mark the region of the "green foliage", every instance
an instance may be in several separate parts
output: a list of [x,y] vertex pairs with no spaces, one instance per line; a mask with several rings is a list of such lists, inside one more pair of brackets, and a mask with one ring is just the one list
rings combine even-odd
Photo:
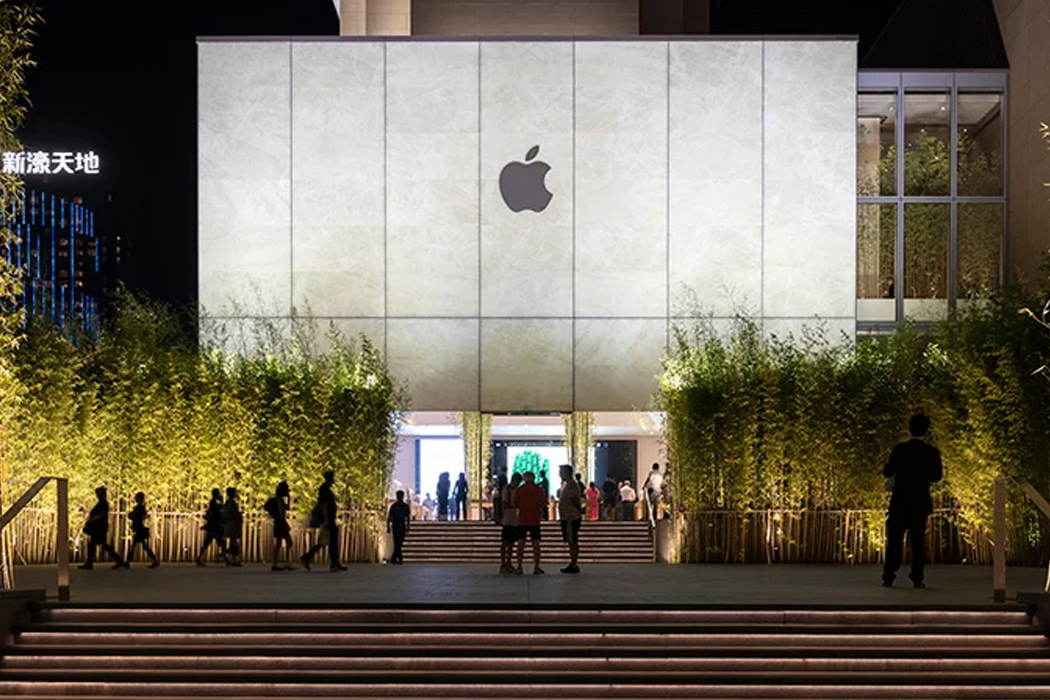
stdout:
[[[179,320],[169,308],[123,295],[114,322],[104,330],[97,347],[71,341],[45,327],[31,327],[15,354],[15,369],[25,393],[10,427],[11,457],[7,487],[22,490],[41,474],[69,476],[72,508],[89,506],[95,485],[106,484],[116,507],[125,508],[136,490],[146,491],[152,508],[159,511],[195,511],[204,505],[211,489],[236,485],[247,508],[258,508],[280,480],[287,480],[302,509],[309,507],[324,469],[335,469],[341,505],[368,511],[381,510],[396,444],[396,431],[405,403],[404,392],[393,382],[377,350],[363,337],[355,347],[335,333],[329,338],[333,349],[324,356],[304,353],[311,324],[302,321],[290,339],[264,347],[252,355],[230,354],[217,347],[201,347],[181,334]],[[259,337],[280,336],[263,327]]]
[[924,411],[933,418],[932,440],[945,454],[946,479],[938,494],[943,505],[954,507],[962,523],[977,529],[990,523],[991,485],[999,474],[1023,475],[1046,492],[1050,454],[1050,385],[1028,380],[1034,358],[1050,359],[1045,338],[1034,325],[1015,312],[1023,300],[1020,292],[1011,288],[1002,298],[974,303],[938,326],[932,336],[924,336],[908,325],[883,338],[850,343],[832,342],[820,328],[809,330],[801,342],[765,341],[753,321],[742,319],[727,340],[703,328],[675,329],[676,341],[659,378],[661,407],[668,413],[667,437],[676,506],[690,518],[709,510],[881,509],[886,504],[881,469],[893,445],[907,436],[907,420],[913,412]]
[[475,502],[482,499],[491,489],[487,487],[488,474],[487,469],[492,457],[491,440],[492,428],[490,415],[477,412],[463,412],[458,415],[464,442],[464,456],[469,493],[469,498]]

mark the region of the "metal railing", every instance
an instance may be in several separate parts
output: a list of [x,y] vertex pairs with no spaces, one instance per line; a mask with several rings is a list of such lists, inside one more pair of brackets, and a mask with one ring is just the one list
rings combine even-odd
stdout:
[[56,552],[58,597],[60,601],[68,601],[70,597],[70,577],[69,566],[70,560],[68,518],[68,479],[60,477],[41,477],[5,512],[0,517],[0,533],[9,524],[50,481],[56,481],[57,501]]
[[[994,541],[993,560],[993,601],[998,602],[1005,602],[1006,598],[1006,483],[1008,478],[1018,485],[1026,496],[1046,517],[1050,519],[1050,504],[1025,477],[999,477],[995,480],[993,504],[993,537]],[[1044,586],[1044,591],[1050,591],[1050,566],[1048,566],[1047,577]]]

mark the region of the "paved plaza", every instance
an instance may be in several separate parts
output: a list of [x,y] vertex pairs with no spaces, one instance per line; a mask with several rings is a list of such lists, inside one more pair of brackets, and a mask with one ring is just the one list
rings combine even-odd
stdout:
[[[799,606],[893,606],[984,605],[992,602],[992,570],[986,566],[942,565],[927,567],[927,590],[914,590],[904,575],[893,590],[880,587],[880,568],[875,565],[711,565],[608,564],[587,566],[578,577],[557,573],[561,563],[548,562],[545,575],[501,576],[493,566],[468,564],[351,565],[346,573],[330,573],[325,566],[315,566],[313,571],[272,572],[267,565],[248,565],[242,568],[173,564],[150,570],[142,563],[129,570],[113,570],[104,565],[92,571],[72,570],[71,590],[73,602],[148,604],[190,603],[205,604],[333,604],[520,605],[524,606],[591,605],[741,606],[756,605]],[[54,566],[23,566],[15,569],[17,588],[47,588],[49,597],[56,596],[56,578]],[[1012,568],[1008,570],[1008,601],[1013,602],[1018,591],[1042,591],[1046,571],[1039,568]]]

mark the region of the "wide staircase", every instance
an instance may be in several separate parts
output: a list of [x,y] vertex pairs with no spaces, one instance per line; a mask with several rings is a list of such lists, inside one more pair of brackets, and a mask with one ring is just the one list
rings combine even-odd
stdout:
[[0,694],[39,699],[77,697],[230,698],[520,698],[835,698],[842,699],[905,698],[1050,699],[1050,648],[1043,632],[1032,625],[1028,611],[1018,607],[931,610],[879,609],[529,609],[513,608],[441,609],[429,608],[166,607],[145,609],[117,606],[41,604],[33,609],[31,620],[15,627],[0,664]]
[[[499,563],[501,528],[490,521],[421,521],[412,523],[404,547],[405,563],[441,562],[448,563]],[[653,544],[648,523],[643,521],[585,521],[580,530],[580,563],[611,563],[652,562],[654,558]],[[568,562],[568,547],[562,540],[560,525],[557,521],[545,521],[541,526],[542,555],[544,560],[550,562]],[[531,561],[531,544],[526,541],[526,555]]]

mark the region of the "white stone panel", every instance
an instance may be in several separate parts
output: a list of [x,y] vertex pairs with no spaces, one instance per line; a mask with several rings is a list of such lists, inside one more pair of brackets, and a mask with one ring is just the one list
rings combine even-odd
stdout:
[[854,42],[795,42],[765,42],[764,81],[765,86],[764,185],[763,315],[767,317],[852,317],[855,313],[856,259],[856,55]]
[[669,176],[670,198],[669,269],[672,313],[681,312],[683,298],[696,303],[703,312],[722,316],[738,313],[757,313],[761,304],[762,260],[762,43],[752,42],[680,42],[670,44],[670,149]]
[[388,319],[387,324],[387,362],[393,378],[407,385],[413,410],[447,410],[452,411],[477,410],[479,403],[479,325],[477,319]]
[[292,56],[293,232],[293,298],[298,312],[324,316],[382,316],[384,312],[385,127],[384,122],[384,46],[378,43],[324,43],[294,43]]
[[257,317],[253,318],[235,317],[208,317],[202,321],[201,336],[209,347],[219,348],[225,352],[238,354],[247,357],[276,352],[287,346],[292,335],[290,318],[284,317]]
[[478,150],[479,104],[478,43],[458,42],[396,43],[387,44],[387,87],[386,110],[387,155],[386,191],[387,201],[387,313],[392,316],[477,316],[479,303],[479,184]]
[[663,42],[581,42],[576,45],[575,272],[576,316],[667,316],[666,226],[667,174],[667,44]]
[[[572,317],[572,303],[573,45],[567,42],[499,42],[481,44],[481,138],[482,188],[481,211],[481,310],[483,316]],[[500,191],[500,176],[507,163],[524,163],[528,152],[535,145],[540,152],[524,172],[543,175],[539,162],[550,165],[544,184],[553,197],[544,211],[511,211]]]
[[198,98],[199,280],[199,303],[209,314],[228,315],[240,312],[269,316],[284,316],[290,312],[290,152],[289,133],[290,103],[289,44],[288,43],[206,43],[199,46]]
[[577,320],[575,332],[575,394],[576,410],[600,411],[607,410],[648,410],[651,399],[657,389],[655,377],[661,370],[661,360],[665,347],[667,324],[663,319],[647,320],[629,319],[598,319],[594,320]]
[[573,333],[571,320],[536,319],[530,320],[483,319],[481,323],[481,410],[497,412],[506,411],[529,411],[572,410],[572,355]]

